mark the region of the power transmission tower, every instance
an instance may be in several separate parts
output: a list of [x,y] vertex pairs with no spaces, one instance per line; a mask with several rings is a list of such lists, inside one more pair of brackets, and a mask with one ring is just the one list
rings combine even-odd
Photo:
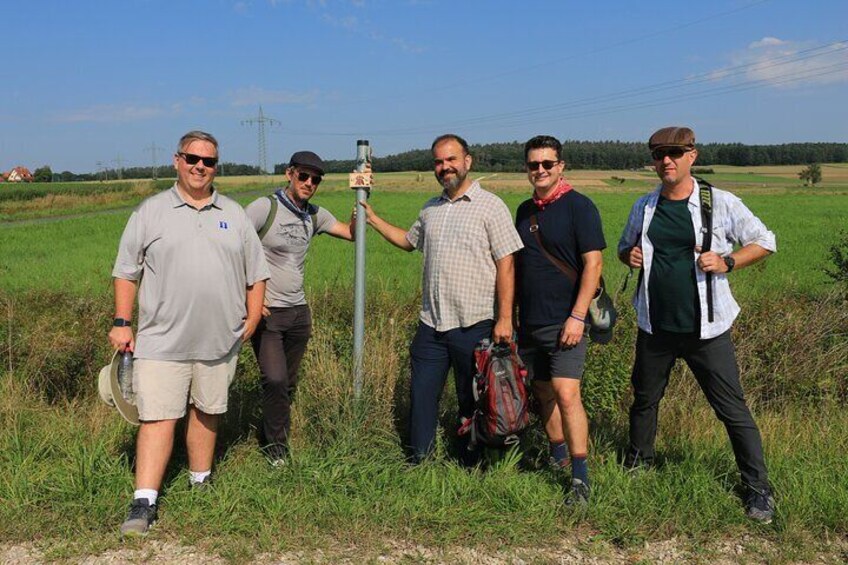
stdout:
[[242,120],[242,125],[258,125],[258,165],[260,174],[267,174],[267,161],[266,150],[265,127],[266,122],[270,126],[282,123],[278,120],[264,116],[264,113],[260,105],[258,116],[247,120]]
[[157,160],[157,152],[164,148],[157,146],[154,141],[149,147],[144,148],[145,152],[149,151],[151,153],[152,173],[152,179],[155,180],[158,178],[158,172],[159,166]]
[[120,155],[118,155],[113,161],[117,166],[117,170],[118,180],[122,179],[123,165],[124,161]]
[[103,181],[105,176],[105,180],[108,180],[108,171],[107,169],[101,161],[96,161],[96,165],[98,169],[101,183]]

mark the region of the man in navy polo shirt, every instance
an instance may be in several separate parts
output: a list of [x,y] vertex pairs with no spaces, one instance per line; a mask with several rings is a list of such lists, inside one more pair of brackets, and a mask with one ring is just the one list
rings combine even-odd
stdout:
[[567,453],[571,453],[572,481],[566,497],[566,504],[586,505],[589,498],[589,482],[586,461],[588,446],[588,420],[581,401],[580,386],[586,355],[589,305],[599,286],[602,268],[602,250],[606,247],[599,212],[590,199],[574,190],[562,175],[565,166],[560,142],[551,136],[536,136],[525,143],[525,162],[528,178],[534,190],[531,198],[520,204],[515,224],[525,248],[517,254],[517,302],[519,310],[519,352],[528,368],[550,443],[552,458],[563,467],[567,465]]

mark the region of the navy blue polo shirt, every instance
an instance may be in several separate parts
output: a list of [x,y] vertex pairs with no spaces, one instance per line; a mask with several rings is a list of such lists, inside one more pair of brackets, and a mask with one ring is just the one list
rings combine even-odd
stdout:
[[540,235],[549,253],[573,267],[578,272],[578,281],[583,269],[582,254],[591,251],[602,250],[606,247],[600,215],[593,202],[586,196],[572,190],[540,211],[531,198],[519,206],[516,216],[516,228],[525,247],[517,253],[516,268],[517,301],[519,308],[519,321],[522,328],[543,326],[564,323],[571,311],[578,292],[575,284],[544,255],[534,235],[530,230],[530,215],[536,214]]

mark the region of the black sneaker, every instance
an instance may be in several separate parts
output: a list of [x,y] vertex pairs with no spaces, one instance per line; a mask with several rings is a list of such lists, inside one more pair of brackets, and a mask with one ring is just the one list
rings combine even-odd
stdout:
[[579,479],[573,478],[572,477],[570,489],[565,498],[564,503],[566,506],[573,507],[584,507],[588,506],[590,495],[590,486],[586,483]]
[[275,468],[281,467],[285,465],[288,457],[288,447],[284,444],[271,444],[262,449],[266,459],[271,466]]
[[747,493],[745,499],[746,514],[748,518],[762,524],[770,524],[773,520],[775,509],[775,504],[773,494],[770,488],[756,489],[752,487],[748,487]]
[[128,516],[121,526],[120,530],[122,536],[141,536],[146,535],[149,529],[155,522],[157,518],[157,504],[149,504],[148,498],[133,499]]

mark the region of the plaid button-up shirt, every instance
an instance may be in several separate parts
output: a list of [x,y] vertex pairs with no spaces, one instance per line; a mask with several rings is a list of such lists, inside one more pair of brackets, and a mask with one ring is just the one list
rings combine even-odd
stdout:
[[484,189],[475,181],[465,193],[452,202],[445,193],[427,201],[406,236],[407,240],[424,255],[421,322],[441,332],[460,327],[469,327],[481,321],[494,319],[496,303],[495,283],[496,279],[496,261],[521,249],[523,245],[514,227],[509,210],[501,199]]
[[[713,224],[711,250],[722,256],[731,254],[734,244],[741,246],[756,244],[772,252],[776,251],[775,235],[733,194],[714,188],[712,220]],[[633,304],[637,314],[637,323],[640,329],[652,334],[648,286],[652,265],[654,247],[647,234],[656,209],[662,186],[658,185],[656,190],[638,199],[632,209],[618,245],[618,254],[638,244],[643,252],[643,273],[633,298]],[[729,329],[741,309],[732,296],[727,275],[723,273],[712,273],[714,320],[711,324],[707,318],[706,275],[696,264],[695,270],[700,309],[700,339],[714,338]],[[701,246],[703,239],[703,230],[698,183],[693,179],[694,188],[688,200],[688,209],[691,215],[695,236],[696,246]],[[700,255],[693,249],[693,264]]]

